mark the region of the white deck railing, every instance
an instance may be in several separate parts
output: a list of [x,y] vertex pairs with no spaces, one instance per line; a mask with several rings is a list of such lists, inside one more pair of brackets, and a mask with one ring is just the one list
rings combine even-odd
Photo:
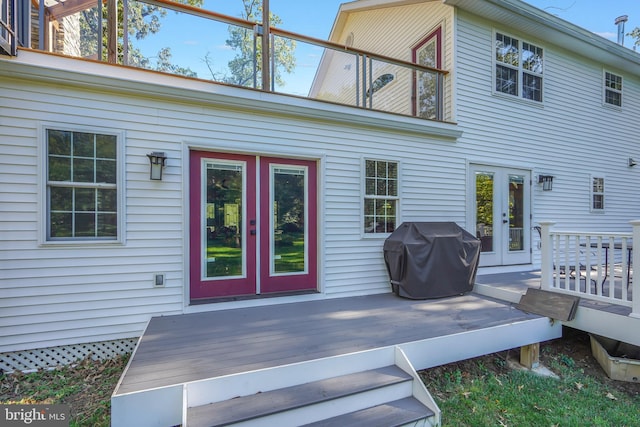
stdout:
[[640,242],[640,220],[631,221],[632,232],[626,233],[614,232],[568,231],[552,230],[553,222],[541,222],[541,243],[542,253],[541,271],[542,279],[541,283],[542,289],[575,295],[589,299],[629,307],[633,310],[629,316],[640,317],[640,296],[634,299],[632,295],[640,295],[640,280],[633,281],[633,265],[640,265],[640,250],[633,251],[633,241]]

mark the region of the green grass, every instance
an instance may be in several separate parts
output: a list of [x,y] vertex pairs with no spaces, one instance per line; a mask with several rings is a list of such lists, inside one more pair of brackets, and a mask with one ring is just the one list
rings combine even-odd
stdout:
[[[487,366],[486,358],[441,369],[437,375],[425,373],[425,383],[437,402],[442,412],[443,427],[486,426],[561,426],[565,427],[600,426],[640,426],[640,398],[612,388],[576,368],[573,359],[566,355],[560,354],[553,358],[549,368],[559,375],[559,379],[539,376],[526,371],[509,371],[500,366]],[[493,364],[499,365],[505,361],[494,359]]]
[[18,373],[0,376],[0,404],[64,404],[69,405],[71,414],[70,427],[110,427],[110,398],[129,356],[112,359],[102,362],[95,362],[88,359],[73,367],[69,366],[47,371],[42,371],[26,374]]

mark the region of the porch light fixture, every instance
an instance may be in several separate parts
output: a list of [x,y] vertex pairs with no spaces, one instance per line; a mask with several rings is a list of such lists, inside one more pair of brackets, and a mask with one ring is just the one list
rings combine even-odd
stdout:
[[636,166],[637,164],[636,160],[633,158],[629,157],[628,160],[628,166],[631,167]]
[[542,187],[543,191],[550,191],[552,190],[553,180],[554,177],[550,175],[539,175],[538,178],[538,183],[541,183],[543,188]]
[[146,155],[149,159],[150,163],[150,180],[162,180],[162,175],[163,169],[165,165],[165,162],[167,158],[164,152],[153,152]]

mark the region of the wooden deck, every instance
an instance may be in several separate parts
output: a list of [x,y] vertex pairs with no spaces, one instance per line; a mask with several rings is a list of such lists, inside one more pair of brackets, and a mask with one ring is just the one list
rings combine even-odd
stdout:
[[[158,317],[151,320],[114,394],[119,395],[194,381],[362,351],[480,330],[501,325],[510,325],[541,318],[515,309],[511,304],[471,293],[467,295],[435,300],[414,301],[400,298],[392,294],[332,299],[194,314]],[[504,342],[496,341],[494,350],[488,343],[487,352],[503,350]],[[457,360],[469,357],[469,352],[465,351],[456,359],[455,354],[446,357]],[[442,359],[442,364],[455,360]],[[443,354],[450,349],[440,348]]]

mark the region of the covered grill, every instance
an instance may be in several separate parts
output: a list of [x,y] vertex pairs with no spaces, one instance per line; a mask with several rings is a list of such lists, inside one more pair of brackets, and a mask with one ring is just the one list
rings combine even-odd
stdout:
[[393,291],[399,296],[414,299],[437,298],[458,295],[471,291],[474,285],[480,253],[480,240],[453,222],[405,222],[388,237],[384,244],[384,256]]

